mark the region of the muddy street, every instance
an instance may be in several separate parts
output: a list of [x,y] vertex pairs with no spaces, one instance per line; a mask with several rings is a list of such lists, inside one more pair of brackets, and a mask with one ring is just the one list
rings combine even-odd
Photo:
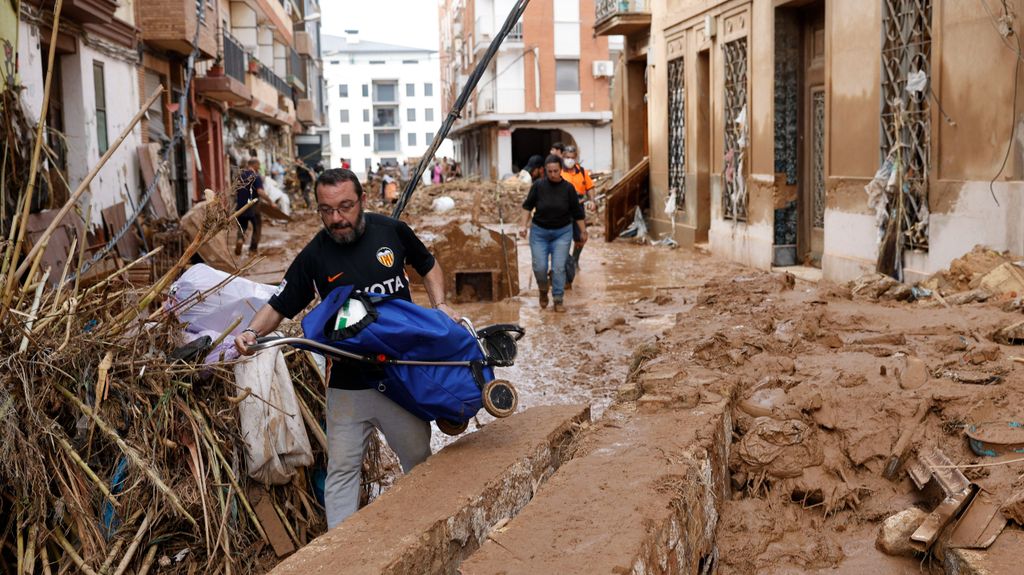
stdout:
[[[945,556],[921,555],[909,548],[880,551],[883,521],[906,509],[924,515],[936,508],[941,490],[916,488],[903,469],[935,448],[955,463],[989,463],[970,450],[963,436],[970,423],[1021,418],[1011,406],[1020,405],[1019,366],[1008,349],[981,336],[1013,323],[1020,313],[993,305],[955,306],[927,298],[911,303],[890,298],[884,289],[809,283],[783,272],[763,273],[697,251],[592,240],[583,252],[579,277],[566,297],[567,314],[539,308],[525,240],[517,241],[519,296],[497,302],[459,302],[456,308],[478,326],[515,322],[526,329],[515,367],[499,369],[497,375],[514,383],[520,392],[519,413],[538,406],[590,405],[592,421],[575,438],[571,458],[551,477],[541,476],[533,497],[572,508],[568,516],[536,513],[539,505],[528,504],[490,541],[539,550],[564,544],[576,550],[599,544],[605,527],[637,525],[637,542],[658,534],[651,526],[667,520],[661,510],[710,505],[716,512],[699,521],[707,536],[704,562],[720,573],[944,573],[959,556],[939,542]],[[303,240],[318,230],[313,216],[268,229],[264,260],[251,273],[262,281],[274,281]],[[1018,466],[965,468],[968,480],[1005,499],[1019,486]],[[457,212],[446,218],[421,214],[410,219],[425,230],[468,224],[469,215]],[[484,540],[462,572],[489,572],[494,549]],[[571,544],[539,541],[537,533],[556,532],[578,522],[578,535]],[[711,474],[684,489],[679,482],[691,460]],[[482,410],[464,438],[495,424]],[[434,430],[434,453],[456,440]],[[989,561],[1005,560],[1003,548],[993,546]],[[884,476],[895,460],[899,466],[893,480]],[[691,493],[694,485],[707,485],[704,493]],[[1020,533],[1011,525],[1004,539]]]

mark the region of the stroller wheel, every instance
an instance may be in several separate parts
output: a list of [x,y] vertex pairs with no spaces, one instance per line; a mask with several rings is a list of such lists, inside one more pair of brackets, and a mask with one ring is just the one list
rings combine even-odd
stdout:
[[464,432],[468,427],[468,421],[458,423],[442,419],[437,419],[436,423],[440,431],[451,436],[457,436]]
[[484,386],[482,400],[486,411],[495,417],[500,418],[508,417],[514,412],[518,404],[518,395],[511,383],[506,380],[498,379],[490,382]]

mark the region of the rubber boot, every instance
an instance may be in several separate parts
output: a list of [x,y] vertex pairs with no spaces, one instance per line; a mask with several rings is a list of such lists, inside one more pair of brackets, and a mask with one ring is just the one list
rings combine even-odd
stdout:
[[563,300],[559,299],[554,299],[554,304],[553,309],[555,312],[562,313],[566,311],[563,304]]
[[546,309],[548,305],[549,301],[548,294],[548,286],[547,282],[542,284],[538,284],[539,292],[539,304],[542,309]]

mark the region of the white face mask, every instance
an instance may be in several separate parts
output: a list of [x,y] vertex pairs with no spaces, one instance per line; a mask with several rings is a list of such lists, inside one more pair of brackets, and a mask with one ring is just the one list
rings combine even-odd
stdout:
[[575,166],[576,162],[576,160],[572,158],[567,158],[563,160],[564,164],[567,169],[571,169]]

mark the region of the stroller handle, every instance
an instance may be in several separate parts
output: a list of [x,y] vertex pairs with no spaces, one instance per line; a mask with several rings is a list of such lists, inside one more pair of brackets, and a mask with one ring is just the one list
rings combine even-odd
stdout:
[[295,337],[284,337],[264,336],[257,338],[256,344],[249,346],[249,350],[256,352],[284,345],[288,345],[310,349],[334,358],[350,359],[367,363],[401,365],[439,366],[472,366],[472,361],[416,361],[374,357],[357,354],[336,348],[310,339]]

